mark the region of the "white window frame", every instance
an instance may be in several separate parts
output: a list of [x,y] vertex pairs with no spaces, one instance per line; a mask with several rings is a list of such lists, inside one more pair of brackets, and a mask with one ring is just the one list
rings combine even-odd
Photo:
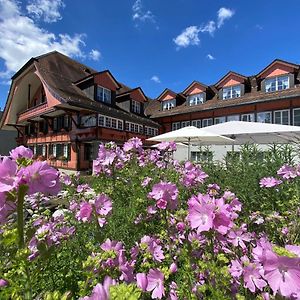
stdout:
[[[263,112],[258,112],[257,115],[257,122],[262,123],[267,123],[272,124],[272,118],[273,120],[272,115],[272,111],[265,111]],[[263,122],[259,121],[259,115],[263,115],[264,113],[264,120]],[[266,122],[266,118],[265,115],[268,114],[270,115],[270,122]]]
[[52,147],[52,154],[55,158],[57,154],[57,144],[53,144]]
[[68,144],[64,144],[63,147],[63,156],[66,158],[68,158]]
[[[226,117],[224,116],[220,116],[222,117],[215,117],[214,120],[214,124],[216,124],[225,123],[226,121]],[[219,120],[219,122],[216,121]]]
[[[104,103],[111,104],[111,90],[110,90],[99,85],[97,85],[97,89],[96,96],[97,101],[103,102]],[[102,93],[99,92],[102,90]]]
[[168,100],[164,100],[162,103],[163,111],[172,109],[173,108],[176,106],[176,99],[172,99]]
[[201,119],[197,119],[199,120],[192,120],[192,124],[191,122],[192,126],[199,128],[201,128]]
[[141,112],[141,103],[137,101],[133,100],[132,101],[132,111],[133,113],[137,113],[140,114]]
[[[255,120],[255,114],[253,113],[248,113],[246,114],[242,114],[241,117],[241,121],[248,122],[254,122]],[[246,117],[247,120],[246,121],[242,119],[244,118],[242,117]]]
[[179,122],[173,122],[172,125],[172,131],[177,130],[181,128],[181,123]]
[[[240,115],[238,114],[234,114],[236,115],[228,115],[226,118],[226,122],[235,121],[240,121]],[[228,118],[235,118],[233,120],[228,120]],[[236,120],[235,116],[236,117],[238,118]]]
[[195,94],[189,95],[187,101],[188,99],[188,105],[191,106],[202,104],[204,103],[204,93],[199,93]]
[[[203,128],[206,127],[213,125],[213,118],[205,118],[207,119],[203,119],[202,122],[202,126]],[[212,122],[211,123],[211,124],[208,123]],[[208,125],[205,125],[206,124]]]
[[[98,118],[98,126],[100,127],[111,128],[115,130],[123,130],[123,120],[109,117],[104,115],[100,115],[99,113]],[[113,127],[113,125],[114,124],[117,126]]]
[[[235,86],[224,87],[222,91],[222,99],[225,100],[229,99],[240,98],[241,96],[241,85],[233,85]],[[229,91],[229,96],[228,94]],[[234,94],[235,91],[235,96]]]
[[183,128],[189,126],[190,126],[190,121],[182,121],[181,124],[181,128]]
[[[290,111],[289,109],[285,109],[283,110],[278,110],[274,111],[273,116],[274,124],[286,125],[290,125]],[[283,124],[282,119],[283,119],[282,116],[283,112],[284,112],[287,111],[288,113],[288,124]],[[275,116],[279,111],[280,113],[280,123],[276,123],[276,116]]]
[[300,112],[300,108],[297,108],[293,109],[293,125],[296,126],[300,126],[300,115],[299,116],[299,122],[298,120],[299,125],[295,125],[295,111],[299,111],[300,114]]
[[80,126],[85,127],[92,127],[96,126],[97,122],[96,116],[94,115],[83,115],[85,116],[81,116],[81,119]]
[[42,146],[42,154],[45,158],[46,156],[46,146],[44,143]]
[[[290,80],[288,75],[281,75],[283,76],[278,76],[270,78],[266,78],[265,81],[265,92],[269,93],[270,92],[280,91],[282,90],[289,89],[290,87]],[[278,83],[280,79],[281,78],[287,78],[287,86],[288,87],[279,89],[279,87]],[[275,82],[275,89],[272,88],[272,82]],[[270,86],[268,91],[267,87],[268,83]],[[283,84],[282,87],[284,86]],[[270,85],[269,83],[270,81]]]

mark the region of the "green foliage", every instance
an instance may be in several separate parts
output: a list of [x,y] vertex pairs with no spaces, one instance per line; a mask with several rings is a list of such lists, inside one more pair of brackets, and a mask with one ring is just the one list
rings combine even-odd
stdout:
[[113,300],[136,300],[140,299],[142,292],[136,285],[132,284],[127,285],[127,284],[124,283],[122,284],[115,285],[110,287],[110,299]]

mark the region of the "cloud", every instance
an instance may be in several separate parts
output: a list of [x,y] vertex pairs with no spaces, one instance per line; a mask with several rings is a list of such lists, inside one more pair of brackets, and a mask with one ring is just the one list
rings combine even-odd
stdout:
[[156,75],[153,75],[151,78],[151,80],[155,82],[156,83],[161,83],[161,82],[160,78]]
[[1,75],[7,78],[15,72],[31,58],[51,51],[56,50],[69,56],[76,57],[84,57],[85,55],[81,48],[85,46],[84,39],[86,34],[77,34],[71,35],[63,33],[57,35],[39,27],[32,18],[22,13],[17,1],[18,0],[0,0],[0,11],[2,12],[0,16],[0,36],[2,37],[0,40],[0,58],[4,60],[5,70],[0,71]]
[[182,33],[175,38],[173,40],[176,45],[180,48],[182,47],[185,48],[191,45],[199,45],[200,43],[199,34],[200,30],[201,29],[196,26],[190,26],[183,30]]
[[132,20],[136,22],[136,26],[137,26],[137,22],[147,22],[156,23],[155,17],[151,11],[149,10],[145,11],[143,7],[142,0],[136,0],[133,5],[132,8]]
[[30,0],[28,5],[26,7],[27,11],[29,15],[36,19],[43,19],[43,21],[49,23],[56,22],[62,19],[62,17],[59,11],[60,8],[64,8],[65,6],[63,0]]
[[185,48],[191,45],[199,45],[200,43],[199,33],[208,33],[212,36],[214,35],[215,31],[221,27],[224,23],[224,21],[230,18],[235,14],[234,10],[222,7],[218,10],[217,15],[217,20],[215,21],[211,20],[206,23],[205,25],[199,26],[195,25],[187,27],[186,29],[182,31],[182,33],[175,38],[173,40],[176,45],[177,45],[177,49],[184,48]]
[[255,28],[259,30],[263,30],[263,26],[259,25],[261,24],[257,24],[256,23]]
[[89,58],[92,60],[97,61],[101,58],[101,54],[100,51],[96,50],[97,49],[92,49],[89,54]]
[[214,21],[210,21],[205,25],[200,28],[201,33],[202,32],[208,32],[209,34],[213,36],[214,33],[216,29],[216,25]]
[[229,9],[224,7],[220,8],[217,14],[218,21],[217,22],[217,27],[219,28],[223,25],[225,20],[229,19],[235,14],[234,10]]
[[215,57],[213,55],[209,54],[207,54],[207,58],[210,60],[215,60]]

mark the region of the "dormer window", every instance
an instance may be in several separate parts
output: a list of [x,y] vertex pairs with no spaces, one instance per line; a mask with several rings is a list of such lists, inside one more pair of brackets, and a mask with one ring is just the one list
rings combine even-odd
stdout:
[[135,113],[140,114],[141,112],[141,103],[134,100],[132,100],[132,106],[131,104],[132,112]]
[[189,106],[192,106],[202,104],[204,103],[204,94],[202,93],[198,93],[200,94],[196,94],[188,96],[188,102]]
[[176,100],[174,99],[170,99],[172,100],[167,100],[163,101],[162,106],[163,107],[163,111],[172,109],[173,108],[176,106]]
[[241,97],[241,86],[239,85],[235,85],[237,86],[224,87],[223,90],[223,100],[228,99],[238,98]]
[[276,77],[268,79],[265,80],[265,91],[267,92],[271,92],[284,90],[289,88],[290,87],[289,78],[288,76],[279,76],[281,77]]
[[110,90],[100,86],[97,86],[97,91],[96,100],[102,102],[106,103],[111,104],[111,92]]

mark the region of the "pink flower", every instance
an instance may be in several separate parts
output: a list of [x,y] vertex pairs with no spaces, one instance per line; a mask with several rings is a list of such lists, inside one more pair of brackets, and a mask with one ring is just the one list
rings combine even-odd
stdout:
[[137,286],[143,290],[144,291],[148,290],[147,289],[148,282],[147,277],[148,276],[144,273],[137,273],[136,276]]
[[107,215],[111,212],[112,208],[112,202],[110,198],[104,194],[99,194],[95,200],[95,203],[94,203],[97,214],[106,216]]
[[279,291],[282,296],[287,297],[291,297],[292,294],[300,293],[300,258],[291,258],[283,256],[279,256],[269,250],[265,250],[265,258],[263,262],[264,273],[264,277],[267,281],[275,295]]
[[143,146],[141,139],[137,137],[133,137],[135,138],[132,138],[126,142],[124,143],[123,150],[126,152],[133,150],[141,151],[142,149],[142,144]]
[[88,202],[85,201],[80,204],[80,209],[77,213],[76,215],[77,219],[82,221],[83,222],[89,222],[91,220],[92,216],[92,205]]
[[176,273],[178,269],[176,263],[173,262],[170,266],[169,270],[171,274],[174,273]]
[[108,239],[102,244],[100,245],[101,249],[105,251],[109,251],[113,250],[117,252],[118,252],[123,248],[123,244],[120,242],[116,241],[112,241],[109,239]]
[[273,177],[265,177],[260,180],[260,187],[264,187],[268,188],[277,186],[281,184],[282,182],[282,181]]
[[148,177],[146,177],[142,182],[141,184],[143,188],[144,187],[149,186],[147,185],[151,182],[149,181],[152,181],[152,178]]
[[8,281],[4,279],[0,279],[0,288],[3,287],[7,286],[8,285]]
[[5,192],[9,191],[13,189],[17,186],[17,179],[16,175],[17,169],[17,165],[15,161],[13,161],[8,157],[4,157],[2,161],[0,158],[0,192]]
[[22,178],[29,187],[28,194],[30,195],[39,192],[46,194],[50,194],[55,195],[60,191],[59,172],[55,169],[48,165],[47,162],[36,161],[32,163],[34,164],[28,166],[20,171]]
[[14,149],[10,151],[10,157],[15,160],[22,158],[26,158],[31,159],[33,156],[33,151],[30,149],[23,146],[19,146]]
[[254,264],[250,264],[244,268],[244,287],[248,288],[252,293],[255,293],[256,289],[262,290],[267,284],[262,278],[258,266]]
[[7,200],[6,197],[6,193],[1,193],[0,191],[0,224],[4,224],[7,220],[7,218],[11,212],[12,213],[15,209],[16,207],[15,203],[12,202]]
[[229,269],[230,274],[234,277],[239,278],[241,276],[243,272],[243,268],[241,264],[238,260],[232,260],[231,263],[231,265]]
[[204,231],[208,231],[213,228],[213,220],[215,216],[214,211],[214,206],[211,204],[204,203],[204,202],[200,204],[196,199],[197,198],[193,197],[188,201],[189,210],[188,208],[188,219],[191,225],[192,230],[193,229],[197,229],[198,234]]
[[147,276],[148,283],[147,287],[147,291],[152,291],[151,299],[161,299],[165,295],[164,284],[164,275],[159,270],[155,269],[150,269],[149,273]]
[[175,209],[178,205],[177,201],[178,193],[179,193],[177,188],[176,185],[169,182],[161,182],[159,183],[154,185],[151,192],[148,195],[149,198],[153,198],[157,201],[156,203],[157,207],[158,207],[162,209],[166,209],[168,204],[170,209]]
[[250,234],[246,232],[246,228],[241,227],[240,229],[230,231],[228,235],[228,239],[235,247],[239,246],[243,249],[247,249],[246,248],[245,242],[250,242],[251,240],[251,236]]
[[177,147],[175,142],[161,142],[161,143],[157,145],[157,149],[161,150],[162,151],[176,151]]
[[299,258],[300,256],[300,246],[294,245],[286,245],[285,248],[286,249],[290,252],[298,256]]
[[288,165],[283,165],[277,172],[277,174],[283,178],[284,179],[292,179],[296,177],[297,177],[297,170],[294,168]]

